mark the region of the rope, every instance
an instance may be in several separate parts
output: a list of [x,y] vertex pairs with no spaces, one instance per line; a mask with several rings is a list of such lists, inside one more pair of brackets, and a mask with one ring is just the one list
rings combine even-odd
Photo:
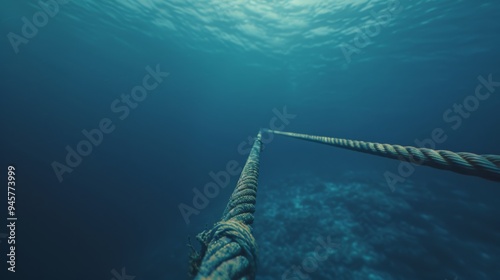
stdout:
[[468,175],[476,176],[495,181],[500,181],[500,156],[496,155],[480,155],[464,152],[457,153],[445,150],[434,150],[425,148],[375,143],[353,140],[310,135],[265,129],[262,131],[291,137],[338,147],[361,152],[404,161],[408,161],[418,165],[424,165]]
[[256,263],[256,242],[252,234],[251,226],[254,220],[254,215],[256,199],[257,183],[259,168],[259,158],[262,144],[261,141],[261,133],[259,132],[241,174],[220,221],[214,225],[212,229],[204,231],[196,236],[202,245],[201,253],[194,252],[191,256],[191,266],[190,271],[196,276],[194,280],[217,279],[225,280],[239,279],[246,280],[255,279]]
[[[220,221],[214,225],[212,229],[206,230],[197,235],[197,239],[201,242],[201,253],[196,252],[194,248],[191,257],[190,273],[195,276],[195,280],[219,279],[224,280],[248,280],[255,279],[257,253],[256,248],[256,242],[252,234],[251,226],[254,220],[258,176],[259,170],[259,158],[262,145],[261,132],[259,132],[234,190],[231,196]],[[420,165],[424,165],[468,175],[476,176],[495,181],[500,181],[500,155],[478,155],[464,152],[456,153],[444,150],[436,150],[406,146],[383,144],[286,132],[264,129],[262,131],[329,145],[384,157],[407,161]]]

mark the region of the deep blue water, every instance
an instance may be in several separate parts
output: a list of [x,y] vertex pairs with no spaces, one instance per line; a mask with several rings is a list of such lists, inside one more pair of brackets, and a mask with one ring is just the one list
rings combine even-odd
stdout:
[[[213,180],[209,174],[223,171],[232,159],[242,166],[247,155],[238,151],[239,144],[255,136],[260,128],[269,127],[277,109],[295,116],[282,128],[286,131],[414,146],[440,128],[446,139],[435,144],[436,149],[500,155],[500,87],[482,88],[476,98],[480,77],[500,82],[500,3],[496,1],[381,1],[342,0],[166,1],[61,1],[42,12],[39,2],[6,0],[0,4],[1,30],[0,108],[1,130],[1,218],[3,224],[7,215],[7,165],[16,166],[16,274],[6,271],[7,239],[0,235],[0,270],[12,279],[116,279],[123,269],[136,279],[187,279],[189,239],[219,219],[238,176],[231,176],[229,185],[186,223],[178,208],[181,203],[192,205],[194,192]],[[500,279],[500,190],[498,182],[419,166],[391,191],[384,176],[385,172],[399,173],[397,161],[288,138],[276,136],[262,152],[254,233],[259,245],[259,268],[256,279],[302,279],[297,275],[282,278],[290,268],[303,264],[314,250],[318,238],[329,239],[337,245],[325,261],[316,264],[306,276],[315,279]],[[67,153],[87,137],[82,132],[99,128],[102,121],[108,132],[71,170],[57,177],[53,162],[65,164]],[[144,78],[157,68],[161,75],[146,81],[151,89],[136,103],[122,98],[144,83]],[[453,111],[461,104],[464,112]]]

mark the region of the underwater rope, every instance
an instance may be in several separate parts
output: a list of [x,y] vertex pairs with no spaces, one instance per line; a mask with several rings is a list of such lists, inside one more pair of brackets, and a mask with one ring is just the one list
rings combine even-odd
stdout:
[[260,153],[262,147],[261,132],[267,132],[343,148],[384,157],[406,161],[419,165],[424,165],[468,175],[476,176],[495,181],[500,181],[500,155],[479,155],[463,152],[456,153],[444,150],[435,150],[424,148],[376,143],[279,131],[262,129],[258,134],[235,188],[231,196],[220,221],[215,224],[212,229],[206,230],[197,235],[197,239],[201,242],[201,253],[196,252],[194,248],[190,258],[190,274],[197,280],[219,279],[226,280],[238,279],[243,280],[250,280],[255,279],[257,254],[256,245],[251,226],[254,220],[258,176]]
[[319,136],[263,129],[263,131],[286,136],[329,145],[379,156],[407,161],[420,165],[424,165],[468,175],[476,176],[495,181],[500,181],[500,155],[480,155],[464,152],[457,153],[445,150],[434,150],[425,148],[375,143],[353,140]]
[[256,265],[256,242],[252,234],[251,226],[253,222],[255,209],[257,186],[257,182],[259,171],[259,158],[262,144],[261,139],[261,132],[259,132],[241,174],[220,221],[214,225],[212,229],[204,231],[196,236],[202,247],[200,253],[194,252],[191,256],[191,266],[190,271],[195,276],[195,280],[210,279],[242,279],[246,280],[255,279]]

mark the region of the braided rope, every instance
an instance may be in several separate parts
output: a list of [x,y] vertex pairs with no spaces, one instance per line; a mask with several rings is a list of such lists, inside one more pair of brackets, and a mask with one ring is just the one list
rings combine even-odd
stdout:
[[259,168],[259,158],[262,144],[261,141],[261,133],[259,132],[236,186],[231,196],[220,221],[214,225],[212,229],[204,231],[196,236],[202,245],[202,249],[200,254],[196,253],[192,257],[191,264],[191,268],[196,275],[195,280],[221,279],[244,279],[246,280],[255,279],[256,263],[256,242],[251,231],[251,224],[253,224],[256,199],[257,183]]
[[500,181],[500,156],[496,155],[480,155],[464,152],[457,153],[445,150],[434,150],[425,148],[375,143],[353,140],[303,134],[264,129],[263,131],[320,143],[379,156],[411,162],[417,165],[424,165],[463,174],[481,177],[493,181]]

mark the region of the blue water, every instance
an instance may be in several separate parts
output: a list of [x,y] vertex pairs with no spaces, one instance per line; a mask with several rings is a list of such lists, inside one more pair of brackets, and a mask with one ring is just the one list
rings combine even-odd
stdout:
[[[233,159],[241,168],[248,155],[237,148],[264,127],[269,127],[278,112],[286,111],[290,118],[274,122],[286,131],[414,146],[438,133],[434,148],[483,154],[500,154],[500,86],[485,86],[480,79],[500,81],[500,3],[496,1],[283,0],[224,1],[220,0],[62,1],[46,6],[35,1],[4,1],[0,4],[1,30],[0,58],[1,179],[6,189],[7,165],[16,166],[16,273],[7,272],[7,239],[0,235],[0,270],[12,279],[188,279],[188,239],[219,220],[237,176],[197,213],[184,218],[178,205],[193,205],[194,189],[200,190]],[[262,152],[254,233],[259,245],[258,279],[500,279],[500,188],[497,182],[419,166],[391,188],[384,174],[397,174],[400,162],[275,135]],[[90,133],[99,127],[103,137],[94,135],[97,145],[79,147],[89,155],[70,160],[75,167],[67,167],[67,155],[86,139],[83,129]],[[318,238],[333,243],[325,261],[313,261]],[[148,76],[146,93],[136,102],[121,97],[139,93]],[[0,191],[2,222],[7,216],[6,190]],[[301,269],[301,274],[288,272],[294,267]]]

